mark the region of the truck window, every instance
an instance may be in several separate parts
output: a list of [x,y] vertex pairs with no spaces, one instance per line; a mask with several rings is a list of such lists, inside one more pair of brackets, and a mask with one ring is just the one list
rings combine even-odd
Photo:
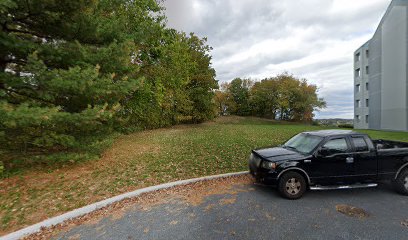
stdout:
[[362,137],[352,137],[352,141],[355,148],[355,151],[358,152],[365,152],[369,150],[368,146],[364,138]]
[[324,144],[323,148],[327,149],[330,153],[330,154],[347,153],[348,151],[348,146],[345,138],[341,138],[337,139],[334,139],[330,140]]

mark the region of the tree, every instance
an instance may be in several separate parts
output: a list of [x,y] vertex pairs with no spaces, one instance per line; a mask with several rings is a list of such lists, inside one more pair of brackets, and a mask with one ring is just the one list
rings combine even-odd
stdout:
[[283,73],[275,77],[275,81],[277,81],[278,85],[278,102],[279,116],[281,120],[304,121],[308,122],[313,120],[313,111],[317,110],[326,106],[326,104],[323,99],[317,97],[317,87],[314,85],[309,85],[306,79],[299,79],[287,73]]
[[256,82],[250,90],[250,104],[253,115],[262,117],[266,117],[274,119],[276,118],[278,110],[278,83],[272,79],[266,79]]
[[213,49],[206,44],[206,38],[202,39],[199,38],[193,34],[190,34],[190,37],[186,39],[189,45],[189,50],[192,60],[195,64],[195,68],[193,70],[190,83],[187,85],[187,89],[192,106],[190,114],[192,118],[192,121],[197,123],[213,119],[216,115],[214,110],[215,108],[214,94],[215,89],[218,89],[218,83],[215,79],[216,74],[215,70],[211,66],[211,57],[208,53]]
[[4,145],[26,149],[31,147],[40,148],[56,147],[61,148],[72,147],[80,137],[105,131],[110,128],[123,103],[139,88],[143,77],[138,74],[140,68],[138,62],[142,57],[151,55],[151,52],[144,49],[152,34],[145,34],[162,28],[161,15],[153,16],[152,12],[159,12],[160,8],[154,0],[131,1],[120,0],[110,1],[105,0],[97,1],[88,0],[72,1],[34,0],[30,1],[16,0],[9,0],[0,2],[0,112],[1,116],[0,129]]
[[215,71],[211,66],[211,57],[208,52],[212,49],[206,43],[206,39],[201,39],[193,34],[188,35],[170,29],[164,31],[162,44],[157,47],[157,57],[160,61],[142,65],[141,72],[145,77],[143,84],[144,87],[137,91],[125,107],[131,112],[128,115],[132,124],[138,124],[149,128],[165,126],[178,123],[182,121],[195,122],[201,122],[215,117],[214,89],[218,88],[218,84],[215,78]]
[[323,99],[317,97],[317,87],[308,83],[306,79],[299,79],[287,73],[283,73],[275,77],[267,78],[255,83],[249,80],[243,80],[239,78],[234,79],[231,83],[225,84],[221,91],[216,93],[216,98],[221,113],[225,108],[230,114],[245,115],[250,115],[290,121],[312,121],[313,117],[313,112],[321,108],[324,108],[326,104]]
[[215,72],[211,65],[211,47],[207,45],[206,39],[167,28],[161,6],[156,0],[84,0],[76,1],[60,0],[2,0],[0,6],[0,153],[21,156],[21,152],[42,157],[51,153],[69,152],[80,155],[81,151],[95,155],[94,148],[106,135],[115,131],[129,132],[140,129],[161,127],[188,121],[196,123],[211,119],[216,116],[214,95],[218,85]]
[[230,82],[227,87],[227,91],[231,96],[235,104],[235,109],[231,108],[231,113],[243,116],[250,115],[249,96],[249,91],[253,83],[251,80],[247,79],[236,78]]

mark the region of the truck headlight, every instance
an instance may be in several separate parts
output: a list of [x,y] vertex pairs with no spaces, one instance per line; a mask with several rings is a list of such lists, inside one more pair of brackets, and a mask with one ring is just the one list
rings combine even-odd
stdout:
[[269,169],[275,169],[276,167],[276,163],[267,161],[263,161],[261,165],[262,168]]

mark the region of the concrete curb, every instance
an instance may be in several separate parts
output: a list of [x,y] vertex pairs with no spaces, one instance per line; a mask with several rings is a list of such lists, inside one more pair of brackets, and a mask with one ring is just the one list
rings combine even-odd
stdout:
[[240,172],[223,174],[203,177],[173,182],[145,188],[139,189],[132,192],[125,193],[105,200],[88,205],[78,209],[73,210],[62,215],[51,218],[17,231],[4,236],[0,238],[0,240],[14,240],[19,239],[23,237],[37,232],[41,230],[41,228],[48,227],[59,224],[65,221],[70,219],[79,217],[89,213],[107,206],[111,204],[128,198],[132,198],[140,195],[141,194],[158,190],[169,188],[176,186],[185,185],[196,182],[200,181],[209,180],[220,178],[243,175],[249,173],[246,171],[244,172]]

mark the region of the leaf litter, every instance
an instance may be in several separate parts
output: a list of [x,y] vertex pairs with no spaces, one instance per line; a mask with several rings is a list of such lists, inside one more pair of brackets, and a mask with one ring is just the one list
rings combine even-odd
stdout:
[[[213,195],[217,195],[226,194],[235,195],[239,192],[252,191],[241,187],[253,183],[253,179],[247,174],[243,175],[202,181],[185,185],[177,186],[170,188],[142,194],[136,197],[125,199],[80,217],[68,220],[60,224],[50,227],[41,229],[41,231],[23,238],[26,240],[35,240],[48,239],[54,237],[63,232],[66,232],[75,227],[84,224],[98,224],[104,217],[109,217],[114,221],[120,219],[129,210],[137,208],[143,211],[149,211],[151,208],[177,200],[185,204],[193,206],[197,206],[203,203],[205,199]],[[219,205],[231,204],[235,203],[237,197],[219,199]]]

